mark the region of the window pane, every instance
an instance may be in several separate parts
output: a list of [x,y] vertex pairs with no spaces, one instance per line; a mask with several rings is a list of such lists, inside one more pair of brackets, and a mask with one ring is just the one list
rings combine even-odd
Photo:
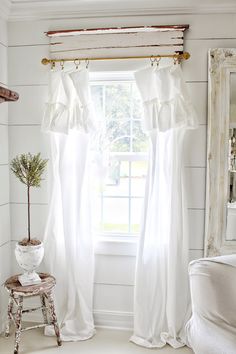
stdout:
[[139,121],[134,121],[133,124],[133,138],[132,151],[135,152],[144,152],[148,151],[148,147],[149,143],[147,135],[142,131],[141,122]]
[[118,120],[131,117],[130,116],[130,112],[131,92],[131,87],[130,83],[121,83],[119,84],[115,83],[117,84],[106,85],[105,88],[106,95],[105,98],[105,111],[106,119],[111,120],[109,119],[114,119]]
[[145,183],[147,171],[147,161],[133,161],[131,165],[131,195],[134,196],[144,196],[145,188]]
[[106,185],[104,191],[104,195],[121,196],[128,196],[129,194],[129,163],[126,161],[120,161],[113,159],[111,159],[109,163],[108,173],[106,181]]
[[102,184],[103,186],[100,196],[100,202],[99,207],[95,207],[98,219],[99,231],[108,235],[117,234],[121,234],[138,233],[140,228],[140,214],[142,207],[145,185],[145,179],[148,162],[137,160],[136,152],[140,157],[139,152],[146,152],[148,149],[148,138],[141,130],[142,105],[140,95],[136,85],[133,81],[126,82],[110,81],[101,83],[95,84],[91,88],[95,109],[101,124],[101,133],[98,139],[99,150],[110,156],[106,177]]
[[118,138],[115,140],[113,142],[110,146],[110,151],[113,152],[129,152],[130,150],[130,138],[128,137],[124,137],[122,138]]
[[109,151],[114,152],[126,152],[130,151],[130,122],[129,120],[117,121],[112,120],[107,122],[106,130],[107,130],[106,134],[109,141]]
[[140,199],[132,198],[131,201],[131,225],[130,232],[133,233],[139,233],[140,231],[140,226],[141,216],[143,205],[143,200],[141,197]]
[[103,232],[124,233],[128,233],[129,229],[128,225],[129,215],[129,202],[128,198],[104,198],[103,201],[103,217],[102,230]]

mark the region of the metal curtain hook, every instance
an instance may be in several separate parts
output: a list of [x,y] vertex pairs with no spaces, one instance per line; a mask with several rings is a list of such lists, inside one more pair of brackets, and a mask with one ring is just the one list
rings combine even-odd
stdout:
[[86,69],[88,69],[89,65],[89,60],[87,58],[85,61],[86,65]]
[[51,70],[53,71],[55,67],[55,61],[52,61],[51,64]]
[[174,64],[175,65],[179,62],[177,57],[176,56],[173,58]]
[[79,59],[75,59],[74,62],[76,69],[77,71],[79,64],[80,66],[80,60]]
[[161,57],[157,57],[156,60],[157,67],[158,67],[161,59]]
[[157,68],[160,62],[161,58],[160,56],[155,57],[151,56],[150,58],[151,64],[152,67],[154,64],[155,62],[157,66]]
[[61,70],[64,70],[64,60],[61,60],[60,62]]
[[150,58],[151,66],[153,66],[156,60],[156,57],[155,59],[152,55]]

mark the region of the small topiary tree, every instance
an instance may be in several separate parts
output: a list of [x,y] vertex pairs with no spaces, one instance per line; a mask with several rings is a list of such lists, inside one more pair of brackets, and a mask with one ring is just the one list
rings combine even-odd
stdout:
[[11,170],[20,181],[27,186],[27,194],[28,212],[27,217],[28,215],[28,238],[22,241],[20,244],[25,245],[30,244],[34,244],[31,239],[30,220],[30,187],[40,187],[42,179],[42,175],[45,169],[48,160],[42,159],[40,153],[33,155],[30,153],[26,154],[22,154],[15,157],[11,162],[10,167],[11,165]]

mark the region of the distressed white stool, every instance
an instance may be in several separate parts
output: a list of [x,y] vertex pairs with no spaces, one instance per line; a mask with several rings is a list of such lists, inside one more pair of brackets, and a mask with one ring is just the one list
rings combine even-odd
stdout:
[[[20,338],[21,332],[36,328],[44,327],[48,325],[53,325],[55,332],[58,346],[61,346],[62,343],[60,337],[60,333],[57,321],[54,304],[52,293],[52,291],[56,283],[56,281],[54,277],[48,274],[42,273],[38,273],[42,281],[40,284],[31,285],[27,286],[23,286],[19,283],[18,279],[18,275],[13,276],[6,280],[4,285],[9,293],[8,314],[8,318],[5,335],[7,338],[9,335],[10,323],[12,319],[16,328],[15,337],[15,341],[14,354],[18,354],[19,348]],[[29,327],[22,328],[22,314],[32,312],[37,310],[42,310],[43,317],[44,323]],[[24,310],[23,307],[23,299],[28,297],[32,297],[35,296],[40,296],[41,305],[40,307]],[[15,304],[16,309],[13,313]],[[49,314],[49,320],[47,319]]]

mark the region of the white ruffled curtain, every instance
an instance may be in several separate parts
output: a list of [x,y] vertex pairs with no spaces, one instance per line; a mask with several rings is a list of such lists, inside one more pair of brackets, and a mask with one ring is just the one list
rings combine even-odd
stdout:
[[[55,297],[58,320],[60,325],[62,340],[67,341],[85,340],[93,336],[95,332],[92,312],[94,260],[91,220],[90,190],[89,179],[90,160],[89,147],[94,124],[90,105],[89,74],[87,69],[71,72],[57,71],[51,73],[50,88],[50,98],[47,104],[42,126],[42,130],[49,133],[51,142],[52,187],[48,219],[44,238],[45,254],[45,262],[49,271],[56,277],[57,283],[55,291]],[[46,329],[46,334],[52,335],[53,333],[49,325]]]
[[136,82],[143,100],[144,114],[143,127],[150,137],[150,145],[149,170],[147,178],[141,236],[139,242],[136,271],[134,315],[134,333],[130,340],[137,344],[151,348],[161,348],[167,343],[173,347],[178,348],[185,345],[185,334],[184,327],[190,315],[190,301],[188,279],[188,237],[189,239],[184,191],[185,187],[183,172],[183,147],[185,134],[188,129],[197,128],[197,119],[189,99],[180,66],[176,65],[160,68],[150,67],[135,73]]

